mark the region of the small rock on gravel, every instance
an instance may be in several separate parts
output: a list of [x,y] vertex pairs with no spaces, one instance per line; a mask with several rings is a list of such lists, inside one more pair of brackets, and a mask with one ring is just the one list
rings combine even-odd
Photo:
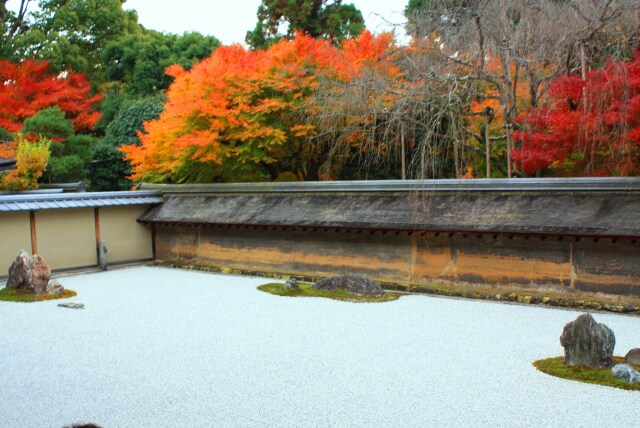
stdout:
[[63,293],[64,289],[64,288],[57,279],[50,279],[46,287],[45,292],[46,292],[52,295],[59,295]]
[[298,290],[299,288],[298,281],[294,278],[290,278],[292,279],[287,280],[283,286],[283,289],[286,290]]
[[632,367],[626,364],[615,364],[611,370],[613,375],[617,378],[625,381],[631,383],[640,382],[640,373],[638,372]]
[[85,305],[81,303],[61,303],[57,305],[59,306],[59,307],[75,309],[84,309]]

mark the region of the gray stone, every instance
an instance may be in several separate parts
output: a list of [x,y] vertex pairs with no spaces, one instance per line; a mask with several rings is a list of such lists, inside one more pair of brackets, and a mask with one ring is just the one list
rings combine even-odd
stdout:
[[316,289],[327,291],[333,291],[337,289],[341,289],[354,294],[370,297],[380,297],[384,295],[384,290],[381,286],[364,275],[360,274],[348,274],[325,278],[324,278],[314,284],[312,287]]
[[640,348],[633,348],[625,355],[624,359],[630,363],[633,364],[640,364]]
[[597,323],[590,314],[584,314],[579,316],[576,320],[566,324],[560,337],[560,343],[564,347],[565,357],[565,363],[569,365],[576,365],[601,368],[610,366],[613,360],[613,352],[615,345],[615,337],[613,332],[606,325]]
[[606,310],[613,312],[620,313],[624,312],[624,307],[621,305],[616,305],[606,304],[602,307]]
[[99,251],[99,265],[101,270],[105,271],[108,269],[107,264],[107,252],[106,241],[104,240],[100,240]]
[[283,289],[286,290],[298,290],[299,288],[298,281],[294,278],[290,278],[292,279],[287,280],[283,286]]
[[611,371],[613,375],[617,378],[625,381],[631,383],[640,382],[640,373],[630,366],[626,364],[617,364],[612,367]]
[[31,256],[22,249],[20,253],[11,265],[8,272],[9,276],[7,283],[7,288],[30,290],[38,294],[45,292],[51,276],[51,270],[45,261],[43,257],[36,255]]
[[48,293],[52,295],[61,295],[64,290],[64,288],[57,279],[50,279],[45,290]]
[[61,303],[57,305],[57,306],[65,308],[78,309],[84,309],[84,304],[80,303]]

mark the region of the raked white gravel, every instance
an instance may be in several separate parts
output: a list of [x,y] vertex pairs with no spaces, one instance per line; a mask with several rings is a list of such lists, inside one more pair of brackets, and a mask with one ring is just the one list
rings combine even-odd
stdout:
[[[59,427],[85,421],[108,427],[413,427],[443,426],[640,427],[640,393],[552,378],[537,371],[530,363],[539,358],[562,355],[559,337],[564,324],[576,318],[579,312],[535,307],[410,295],[390,303],[358,304],[322,299],[278,297],[255,290],[257,285],[270,280],[152,267],[141,267],[60,278],[64,286],[79,292],[71,301],[85,303],[83,310],[56,307],[61,300],[29,304],[0,302],[0,427]],[[631,347],[640,347],[640,318],[597,313],[595,319],[608,325],[616,335],[616,354],[625,354]]]

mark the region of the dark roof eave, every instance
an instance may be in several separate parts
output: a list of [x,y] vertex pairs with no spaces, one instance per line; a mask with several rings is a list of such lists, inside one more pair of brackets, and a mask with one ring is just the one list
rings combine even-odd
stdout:
[[345,224],[341,225],[311,224],[283,224],[279,223],[263,224],[238,224],[230,223],[146,220],[139,218],[138,222],[145,224],[154,225],[180,227],[202,227],[236,229],[288,230],[349,232],[364,233],[393,233],[397,234],[404,233],[411,235],[415,233],[422,234],[448,235],[497,236],[506,236],[510,238],[517,236],[522,237],[534,236],[544,238],[577,238],[623,240],[638,240],[640,236],[634,235],[612,235],[597,231],[567,230],[563,231],[544,229],[519,230],[506,228],[502,230],[486,229],[462,229],[454,227],[439,227],[431,225],[403,225],[393,224],[385,225]]
[[147,223],[222,226],[327,228],[338,229],[411,230],[491,234],[532,234],[607,237],[640,237],[640,224],[636,221],[640,208],[640,194],[604,193],[586,198],[582,195],[566,194],[562,195],[480,194],[462,196],[449,194],[441,194],[418,200],[402,194],[353,194],[331,195],[324,194],[200,195],[179,195],[167,196],[163,204],[151,209],[139,217],[139,221]]

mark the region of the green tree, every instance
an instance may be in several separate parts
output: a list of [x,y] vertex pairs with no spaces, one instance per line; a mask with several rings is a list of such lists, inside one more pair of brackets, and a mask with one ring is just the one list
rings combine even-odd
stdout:
[[177,63],[188,70],[196,63],[209,56],[220,44],[219,40],[211,36],[204,36],[198,33],[185,33],[181,35],[162,33],[151,30],[145,30],[140,34],[131,34],[110,42],[100,54],[100,58],[104,66],[107,83],[103,85],[105,96],[100,106],[103,116],[96,127],[96,132],[101,135],[106,133],[106,128],[116,116],[121,107],[135,99],[142,98],[165,91],[174,79],[164,72],[167,67]]
[[65,156],[51,157],[48,164],[43,179],[51,183],[71,183],[86,180],[87,175],[86,170],[86,163],[83,159],[76,155],[63,155]]
[[126,178],[130,174],[131,168],[130,163],[124,159],[124,155],[117,149],[121,146],[133,144],[140,145],[139,132],[144,132],[143,123],[158,118],[164,107],[165,97],[160,93],[150,97],[127,101],[121,106],[115,118],[106,128],[106,136],[95,144],[92,151],[92,161],[89,170],[89,178],[91,182],[91,188],[96,191],[123,190],[130,189],[133,183]]
[[[352,4],[342,4],[342,0],[263,0],[257,11],[258,21],[254,30],[246,33],[246,42],[255,49],[263,49],[284,37],[291,39],[297,31],[317,38],[323,38],[336,42],[359,35],[364,29],[364,20],[360,11]],[[283,24],[286,25],[286,33],[281,32]]]
[[28,29],[14,35],[11,41],[11,50],[20,57],[34,57],[47,60],[55,70],[64,70],[70,68],[77,72],[86,73],[92,82],[100,84],[104,81],[104,72],[99,55],[108,43],[130,34],[141,33],[141,28],[137,22],[137,12],[123,10],[124,0],[39,0],[38,10],[31,13],[28,25]]
[[92,191],[103,191],[126,190],[131,188],[133,183],[126,178],[130,173],[130,167],[129,163],[123,160],[123,154],[117,150],[118,149],[101,138],[94,146],[92,152],[92,159],[89,169],[89,175]]
[[18,9],[17,13],[9,10],[5,7],[8,0],[0,0],[0,19],[3,31],[0,37],[0,58],[15,60],[16,59],[13,47],[13,40],[15,36],[23,33],[26,28],[25,22],[27,15],[28,7],[32,0],[21,0]]
[[5,128],[1,127],[0,128],[0,144],[4,142],[9,141],[11,138],[11,133],[6,130]]
[[152,31],[146,31],[141,34],[130,34],[109,43],[101,53],[100,57],[105,67],[106,78],[111,82],[110,86],[112,90],[120,88],[128,95],[136,97],[146,96],[155,92],[167,89],[173,79],[165,73],[165,69],[169,66],[176,63],[188,70],[195,63],[209,56],[213,50],[219,46],[220,42],[215,37],[202,35],[198,33],[186,33],[182,35],[168,34]]
[[133,144],[141,144],[137,133],[143,131],[143,123],[158,118],[164,108],[165,96],[160,93],[153,96],[137,99],[124,103],[119,110],[115,118],[106,128],[106,137],[107,142],[116,147]]
[[87,165],[91,158],[91,148],[93,137],[74,133],[71,120],[67,119],[61,110],[56,106],[39,111],[33,116],[25,120],[23,130],[24,134],[33,138],[45,139],[50,141],[50,157],[43,178],[49,182],[73,182],[87,179]]
[[60,141],[66,139],[74,134],[73,128],[71,120],[67,119],[58,106],[48,108],[38,111],[35,115],[28,118],[24,121],[23,132],[26,135],[35,135]]

